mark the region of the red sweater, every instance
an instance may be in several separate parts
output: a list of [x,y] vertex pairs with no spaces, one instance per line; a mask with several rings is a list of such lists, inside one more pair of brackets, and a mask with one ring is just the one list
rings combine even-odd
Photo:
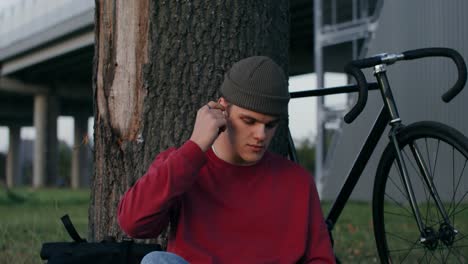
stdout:
[[306,263],[335,263],[328,234],[323,218],[315,185],[311,176],[299,166],[280,156],[267,152],[260,162],[251,166],[235,166],[221,160],[210,150],[205,153],[192,141],[188,141],[177,150],[173,148],[158,155],[146,174],[137,181],[135,185],[126,192],[120,202],[118,210],[118,220],[121,227],[129,236],[137,238],[155,238],[167,226],[169,219],[169,209],[177,203],[181,208],[175,235],[169,238],[168,251],[178,254],[191,263],[295,263],[299,261]]

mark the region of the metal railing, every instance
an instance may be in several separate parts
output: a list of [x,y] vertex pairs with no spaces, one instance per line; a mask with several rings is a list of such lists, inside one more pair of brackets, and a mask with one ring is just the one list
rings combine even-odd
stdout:
[[[316,87],[324,87],[324,75],[323,48],[341,43],[352,42],[352,58],[355,59],[365,53],[370,38],[377,26],[377,21],[383,4],[383,0],[314,0],[314,31],[315,41],[314,62],[317,79]],[[336,113],[333,115],[327,115],[327,110],[324,104],[324,98],[317,98],[317,107],[316,111],[317,119],[316,156],[316,168],[315,177],[318,187],[322,186],[322,182],[328,175],[337,143],[341,134],[340,125],[334,132],[331,143],[326,151],[326,132],[325,125],[330,122],[335,122],[342,114]],[[365,40],[359,49],[358,40]],[[318,192],[321,194],[321,187]]]

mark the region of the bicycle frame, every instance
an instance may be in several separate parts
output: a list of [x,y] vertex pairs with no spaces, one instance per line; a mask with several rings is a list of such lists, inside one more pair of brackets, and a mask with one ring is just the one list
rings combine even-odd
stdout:
[[[407,168],[401,153],[398,142],[396,137],[399,129],[403,126],[394,100],[386,74],[385,64],[381,64],[374,67],[374,74],[378,82],[369,84],[369,90],[379,89],[384,103],[375,122],[374,123],[348,174],[344,183],[326,218],[326,223],[331,237],[331,232],[340,215],[351,195],[379,141],[387,126],[391,126],[389,135],[389,139],[394,147],[397,159],[398,167],[405,189],[410,201],[410,205],[421,235],[420,239],[421,243],[432,243],[427,240],[427,236],[430,231],[426,229],[421,217],[410,179],[408,175]],[[421,155],[418,148],[415,144],[411,146],[411,151],[416,158],[416,162],[423,176],[425,182],[429,188],[429,192],[436,203],[439,211],[444,218],[446,224],[450,226],[454,235],[457,232],[451,224],[447,213],[441,201],[432,181],[428,170],[426,164],[420,159]],[[357,91],[358,87],[351,85],[346,86],[322,89],[311,91],[291,93],[292,98],[311,96],[320,96],[341,93],[348,93]],[[290,149],[290,157],[297,162],[297,158],[291,136],[289,133],[288,137]]]
[[[379,64],[374,67],[374,74],[379,84],[382,98],[384,102],[384,107],[390,116],[389,124],[391,128],[389,136],[390,141],[394,147],[399,172],[405,188],[406,193],[410,201],[410,205],[421,235],[420,240],[421,243],[426,244],[430,247],[433,242],[433,237],[431,236],[432,230],[428,230],[421,219],[421,214],[419,210],[410,177],[408,175],[407,167],[402,156],[398,141],[396,137],[399,130],[402,124],[390,87],[390,85],[386,73],[386,68],[384,64]],[[445,224],[449,226],[451,231],[452,236],[457,232],[453,227],[447,213],[435,188],[429,171],[421,158],[421,155],[419,149],[414,142],[410,147],[425,183],[429,188],[429,193],[434,200],[441,215],[443,216]]]
[[383,106],[378,116],[372,127],[368,136],[351,168],[341,189],[337,197],[326,218],[327,226],[330,232],[333,228],[351,195],[365,168],[372,154],[376,147],[378,142],[386,128],[386,127],[390,120],[390,116]]
[[[384,107],[382,107],[378,116],[372,127],[368,136],[349,172],[345,182],[342,187],[326,219],[328,230],[331,231],[350,197],[353,190],[360,178],[364,169],[372,154],[387,125],[390,121],[391,117]],[[344,86],[307,91],[291,93],[291,98],[296,98],[312,96],[321,96],[342,93],[358,92],[358,89],[356,85],[347,85],[349,86]],[[379,85],[376,83],[369,83],[369,90],[374,90],[379,89]],[[290,152],[290,157],[296,157],[296,155]]]
[[[357,85],[331,88],[312,91],[291,93],[292,98],[311,96],[320,96],[339,93],[359,92],[356,102],[344,116],[344,121],[351,124],[363,111],[367,102],[368,90],[379,89],[383,102],[380,112],[356,158],[326,218],[326,222],[333,245],[332,230],[351,195],[379,141],[387,126],[391,126],[388,136],[390,142],[384,153],[384,162],[391,162],[395,162],[403,186],[401,191],[409,201],[412,213],[420,233],[419,241],[426,249],[435,250],[439,240],[447,246],[453,245],[455,236],[459,233],[452,224],[445,208],[434,185],[432,172],[423,159],[420,149],[415,141],[406,141],[405,134],[399,135],[400,131],[406,130],[399,116],[386,73],[386,65],[390,65],[403,60],[412,60],[429,57],[445,57],[451,59],[457,68],[458,77],[453,86],[442,95],[442,100],[449,103],[464,87],[467,81],[467,68],[463,57],[454,49],[437,47],[409,50],[401,53],[391,54],[385,53],[357,60],[351,61],[345,65],[344,72],[356,79]],[[412,164],[416,163],[418,173],[431,198],[435,202],[438,214],[444,220],[438,221],[439,231],[434,230],[434,226],[423,222],[417,200],[410,177],[405,161]],[[377,83],[368,84],[362,69],[374,67],[374,73]],[[297,161],[290,134],[289,133],[290,158]],[[408,157],[406,151],[400,148],[399,140],[405,139],[404,143],[410,150],[412,158]],[[374,214],[375,221],[382,221],[378,224],[383,224],[384,219],[377,219],[382,216]],[[382,204],[376,206],[381,209]],[[380,200],[383,196],[377,196]],[[378,175],[384,177],[388,175]]]

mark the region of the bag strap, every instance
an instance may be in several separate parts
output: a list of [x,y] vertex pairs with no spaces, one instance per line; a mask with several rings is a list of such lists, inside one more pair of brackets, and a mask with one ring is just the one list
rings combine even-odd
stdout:
[[122,257],[121,259],[122,263],[126,264],[131,263],[132,259],[131,249],[133,242],[133,240],[131,239],[123,239],[121,243],[121,249]]
[[74,226],[70,219],[70,218],[67,213],[66,215],[62,216],[61,219],[62,222],[65,228],[72,239],[76,242],[87,242],[86,239],[81,238]]

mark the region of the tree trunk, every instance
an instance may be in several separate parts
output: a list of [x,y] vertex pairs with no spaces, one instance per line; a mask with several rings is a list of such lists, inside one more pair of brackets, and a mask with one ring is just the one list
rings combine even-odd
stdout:
[[[95,169],[92,181],[91,205],[89,211],[90,240],[100,240],[109,235],[119,237],[123,235],[117,224],[116,211],[120,197],[137,179],[143,175],[157,154],[171,146],[179,146],[190,137],[197,109],[210,100],[215,100],[225,72],[235,62],[242,58],[254,55],[266,55],[272,57],[287,73],[289,33],[289,0],[272,1],[228,0],[211,1],[193,0],[182,1],[118,0],[96,0],[96,37],[93,80],[95,107]],[[275,151],[285,154],[287,150],[285,125],[272,145]]]

